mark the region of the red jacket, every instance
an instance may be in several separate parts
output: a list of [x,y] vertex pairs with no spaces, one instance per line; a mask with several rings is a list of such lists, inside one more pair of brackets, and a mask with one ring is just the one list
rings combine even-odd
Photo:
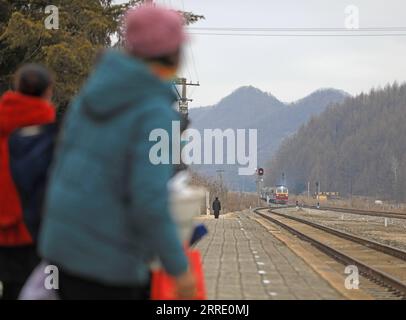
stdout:
[[9,165],[9,153],[8,140],[11,133],[15,130],[27,126],[48,124],[55,121],[55,108],[47,101],[43,99],[34,97],[26,96],[16,92],[6,92],[0,100],[0,246],[14,246],[27,245],[32,243],[31,237],[23,221],[22,209],[17,191],[11,176]]

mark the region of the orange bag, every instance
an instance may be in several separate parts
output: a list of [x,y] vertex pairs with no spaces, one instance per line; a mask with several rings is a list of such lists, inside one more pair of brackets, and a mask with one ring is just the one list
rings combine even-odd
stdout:
[[[172,277],[162,270],[152,272],[151,296],[151,300],[179,300],[176,294],[176,289],[173,277]],[[197,291],[196,295],[192,300],[207,300],[205,285],[203,269],[201,256],[199,251],[195,250],[187,249],[187,255],[189,259],[190,266],[196,278]]]

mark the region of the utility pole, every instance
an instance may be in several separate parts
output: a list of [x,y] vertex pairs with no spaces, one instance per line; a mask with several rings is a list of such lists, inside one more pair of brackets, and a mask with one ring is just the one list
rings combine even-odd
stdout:
[[257,205],[259,208],[260,204],[260,187],[259,183],[260,185],[259,179],[260,181],[260,177],[257,174],[256,179],[256,183],[257,199]]
[[187,87],[190,86],[200,86],[200,84],[198,83],[194,83],[190,82],[188,83],[186,78],[179,78],[175,80],[175,84],[181,86],[181,93],[179,96],[179,106],[178,111],[186,117],[188,117],[189,110],[188,106],[189,102],[192,102],[193,100],[187,98]]
[[256,183],[257,193],[258,203],[258,207],[260,206],[261,196],[262,186],[264,173],[264,169],[262,168],[258,168],[256,171]]

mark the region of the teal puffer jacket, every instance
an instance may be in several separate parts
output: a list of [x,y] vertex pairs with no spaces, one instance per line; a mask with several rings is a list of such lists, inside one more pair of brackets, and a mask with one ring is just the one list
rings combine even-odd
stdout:
[[165,129],[171,138],[172,121],[179,121],[179,116],[172,108],[175,98],[171,85],[157,78],[144,63],[119,51],[110,51],[105,54],[92,75],[72,104],[66,117],[56,154],[47,194],[44,219],[39,242],[39,251],[43,258],[56,264],[65,270],[79,276],[113,285],[143,285],[148,281],[149,265],[152,258],[159,257],[166,271],[175,276],[187,271],[187,261],[173,220],[170,216],[167,184],[173,173],[172,165],[153,165],[149,158],[149,151],[156,142],[149,142],[150,132],[155,129]]

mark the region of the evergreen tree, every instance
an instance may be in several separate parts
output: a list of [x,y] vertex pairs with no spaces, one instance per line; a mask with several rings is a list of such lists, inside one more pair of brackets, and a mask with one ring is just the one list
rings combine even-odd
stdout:
[[[114,4],[112,0],[69,0],[55,0],[51,3],[59,9],[59,30],[50,30],[45,27],[45,21],[51,13],[45,13],[45,9],[50,3],[46,0],[0,0],[0,94],[9,89],[11,84],[11,77],[19,66],[25,63],[32,62],[42,63],[53,70],[56,79],[55,94],[55,101],[61,110],[65,109],[71,98],[75,95],[92,68],[95,57],[101,49],[112,46],[112,38],[115,34],[120,40],[120,27],[123,14],[128,8],[140,4],[141,0],[132,0],[124,4]],[[194,22],[203,17],[186,12],[184,20],[188,23]]]

